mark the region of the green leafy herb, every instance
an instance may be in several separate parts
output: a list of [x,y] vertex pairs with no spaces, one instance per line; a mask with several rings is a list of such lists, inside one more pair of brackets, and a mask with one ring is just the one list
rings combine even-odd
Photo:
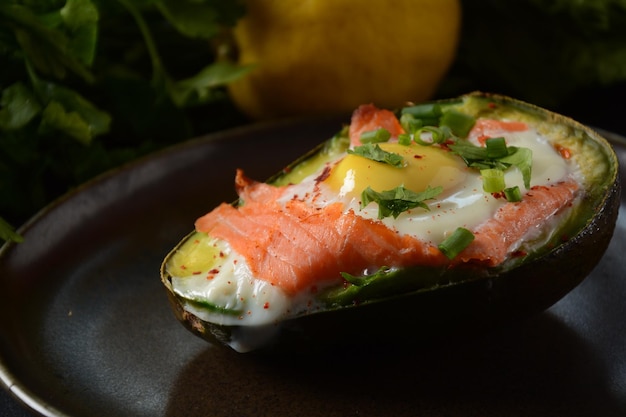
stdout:
[[469,245],[475,238],[474,234],[466,228],[458,227],[454,232],[438,245],[439,250],[447,257],[452,260]]
[[348,153],[364,157],[371,160],[388,164],[395,167],[400,168],[404,166],[404,159],[401,155],[383,150],[378,144],[367,143],[367,144],[355,147],[354,149],[348,151]]
[[252,66],[235,66],[222,51],[230,45],[226,32],[246,11],[242,0],[223,2],[212,0],[88,0],[40,1],[2,0],[0,8],[0,213],[8,224],[21,223],[56,197],[104,171],[145,154],[197,135],[241,124],[245,120],[228,100],[224,86],[251,70]]
[[[503,139],[499,138],[494,138],[494,142],[490,143],[489,147],[479,147],[466,140],[459,140],[448,147],[464,160],[467,166],[480,170],[493,169],[506,170],[511,166],[516,166],[520,171],[522,175],[525,187],[529,189],[530,185],[532,166],[532,151],[528,148],[508,146],[501,147]],[[493,158],[491,155],[497,155]]]
[[361,194],[361,207],[365,207],[371,202],[377,203],[379,207],[378,214],[379,219],[391,216],[396,218],[402,213],[408,210],[419,207],[429,211],[429,207],[423,202],[434,198],[443,191],[443,187],[439,186],[433,188],[428,186],[426,190],[421,192],[414,192],[405,188],[404,186],[400,186],[393,189],[380,192],[375,191],[368,186]]
[[530,189],[530,184],[532,169],[532,150],[528,148],[518,147],[508,147],[509,151],[509,155],[498,159],[501,163],[513,165],[517,167],[522,173],[524,185],[526,189]]

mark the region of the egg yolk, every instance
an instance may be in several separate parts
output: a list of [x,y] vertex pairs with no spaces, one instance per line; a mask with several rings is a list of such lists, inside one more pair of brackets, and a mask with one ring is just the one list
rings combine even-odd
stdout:
[[362,191],[369,186],[374,190],[379,192],[393,189],[399,186],[403,186],[411,191],[418,192],[425,190],[428,186],[434,187],[443,186],[444,192],[464,182],[467,175],[466,166],[460,158],[436,146],[425,146],[414,144],[408,146],[395,143],[383,143],[378,145],[385,151],[401,155],[404,160],[403,166],[398,168],[388,164],[371,160],[359,155],[349,154],[333,167],[325,182],[341,196],[359,198]]

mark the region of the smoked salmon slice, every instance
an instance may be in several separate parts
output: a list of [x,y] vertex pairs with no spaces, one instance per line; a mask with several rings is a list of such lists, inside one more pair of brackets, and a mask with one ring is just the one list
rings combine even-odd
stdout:
[[353,112],[349,129],[350,142],[352,146],[357,146],[361,145],[361,134],[369,131],[373,131],[378,129],[383,128],[389,131],[392,138],[397,138],[398,135],[405,133],[399,121],[393,112],[385,109],[380,109],[371,104],[360,106]]
[[[244,257],[252,273],[258,278],[279,286],[288,293],[294,293],[304,289],[314,289],[319,284],[330,281],[341,282],[341,272],[360,275],[385,265],[404,266],[419,264],[429,266],[443,265],[447,259],[436,247],[408,235],[401,235],[380,222],[360,217],[351,210],[345,211],[341,203],[334,203],[319,209],[297,199],[292,199],[283,204],[276,201],[276,193],[280,188],[257,182],[249,182],[247,186],[239,187],[244,205],[237,207],[224,203],[195,222],[196,230],[207,233],[213,237],[227,241],[235,251]],[[242,172],[238,170],[236,182],[241,185],[247,181]]]
[[488,266],[495,266],[504,261],[511,248],[531,230],[538,227],[548,219],[570,204],[574,199],[579,186],[575,181],[565,181],[547,186],[535,186],[528,192],[520,202],[508,203],[498,209],[493,218],[480,225],[473,231],[475,239],[467,248],[458,255],[454,262],[473,262],[478,261]]
[[468,139],[473,140],[484,145],[487,139],[504,135],[505,133],[518,132],[522,132],[530,129],[526,123],[518,121],[509,121],[489,119],[477,119],[469,134]]

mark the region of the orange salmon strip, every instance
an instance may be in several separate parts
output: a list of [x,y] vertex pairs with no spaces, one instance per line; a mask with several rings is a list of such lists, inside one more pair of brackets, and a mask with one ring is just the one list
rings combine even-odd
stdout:
[[[258,182],[251,182],[246,186],[240,188],[240,195],[245,204],[237,208],[225,203],[196,221],[196,229],[228,242],[234,250],[245,258],[252,273],[258,278],[279,286],[288,293],[294,293],[304,289],[312,289],[322,282],[331,280],[342,282],[341,271],[360,276],[369,268],[372,273],[383,265],[394,266],[405,266],[418,264],[430,266],[443,265],[448,259],[434,246],[407,235],[400,235],[380,222],[363,218],[350,211],[344,212],[342,203],[335,203],[323,208],[316,208],[294,198],[281,206],[275,198],[265,199],[282,189]],[[241,185],[245,181],[242,172],[238,171],[236,183]]]
[[366,105],[362,105],[355,110],[352,115],[349,133],[350,141],[352,146],[358,146],[362,144],[360,138],[362,133],[376,130],[380,128],[386,128],[391,134],[392,138],[396,138],[400,134],[405,132],[394,113],[385,109],[379,109],[371,104]]
[[477,119],[472,129],[469,134],[470,139],[475,138],[479,143],[484,144],[487,139],[494,137],[501,136],[508,132],[520,132],[528,130],[528,126],[526,123],[517,121],[505,121],[490,119]]
[[492,219],[488,220],[474,230],[475,240],[455,258],[455,262],[472,262],[479,261],[488,266],[495,266],[503,262],[510,251],[512,245],[522,239],[527,232],[534,228],[538,227],[550,217],[569,205],[574,199],[579,186],[575,181],[566,181],[547,186],[535,186],[527,193],[520,202],[508,203],[501,207]]

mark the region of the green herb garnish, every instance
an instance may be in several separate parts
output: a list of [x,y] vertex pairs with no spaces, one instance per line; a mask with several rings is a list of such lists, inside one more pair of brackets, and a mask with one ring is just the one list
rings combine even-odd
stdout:
[[[426,126],[417,130],[414,135],[413,138],[415,142],[423,146],[429,146],[435,144],[439,144],[443,143],[448,139],[452,137],[452,134],[449,128],[445,126],[440,127],[430,126]],[[429,136],[429,140],[424,140],[421,135],[425,133]]]
[[439,250],[449,259],[453,259],[469,245],[475,238],[474,234],[466,228],[458,227],[454,232],[438,245]]
[[448,147],[463,159],[468,167],[474,168],[480,170],[495,169],[503,171],[507,170],[511,166],[516,166],[520,171],[522,175],[525,187],[529,189],[530,185],[532,166],[532,151],[528,148],[507,146],[503,138],[493,138],[487,140],[485,147],[479,147],[466,140],[459,140]]
[[370,143],[380,143],[389,141],[391,137],[391,133],[387,129],[383,128],[372,130],[361,133],[360,138],[361,143],[365,144]]
[[442,114],[440,120],[439,125],[448,127],[454,135],[463,138],[467,137],[469,133],[475,124],[476,120],[473,116],[454,110],[448,110]]
[[355,147],[355,148],[347,151],[348,153],[360,156],[377,162],[381,162],[395,167],[400,168],[404,166],[404,159],[401,155],[383,150],[378,144],[367,143],[367,144]]
[[241,122],[228,104],[224,85],[251,70],[253,66],[239,66],[221,54],[228,42],[224,35],[245,12],[244,1],[153,0],[147,1],[123,0],[111,1],[89,0],[39,1],[1,0],[0,6],[0,213],[9,224],[21,223],[59,195],[107,170],[153,151],[194,136],[230,127]]
[[507,201],[512,202],[517,202],[521,201],[522,197],[521,192],[518,186],[508,188],[504,189],[504,195]]
[[493,168],[479,170],[481,175],[483,184],[483,191],[490,193],[497,193],[503,191],[505,188],[505,184],[504,173],[502,170]]
[[439,186],[433,188],[429,186],[423,192],[415,192],[405,188],[404,186],[399,186],[393,189],[380,192],[375,191],[368,186],[361,194],[361,208],[365,207],[371,202],[377,203],[379,207],[378,214],[379,219],[391,216],[396,218],[402,213],[411,209],[419,207],[429,211],[429,207],[423,202],[434,198],[443,191],[443,187]]

